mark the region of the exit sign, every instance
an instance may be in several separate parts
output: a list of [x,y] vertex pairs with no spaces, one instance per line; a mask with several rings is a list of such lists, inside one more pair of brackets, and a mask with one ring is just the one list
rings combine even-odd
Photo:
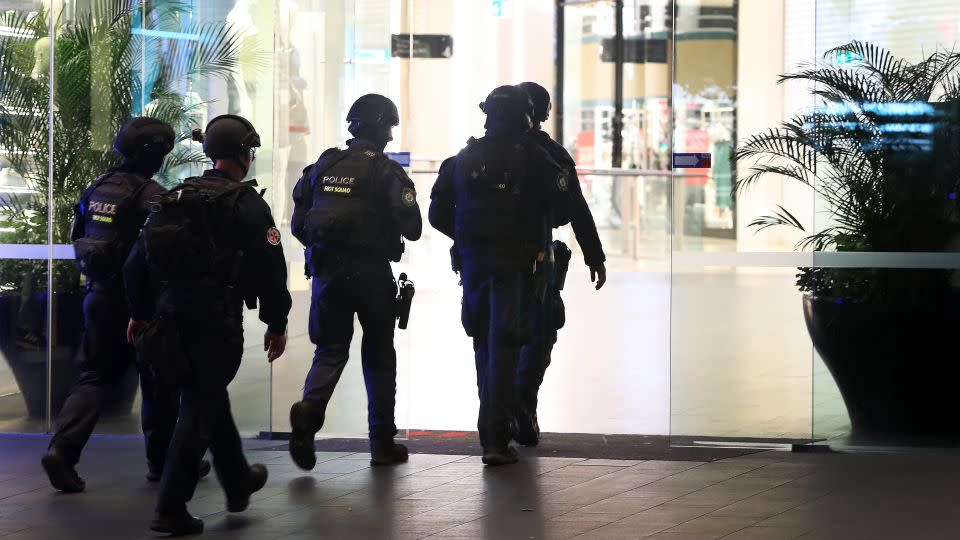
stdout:
[[491,12],[494,17],[510,17],[511,0],[491,0]]

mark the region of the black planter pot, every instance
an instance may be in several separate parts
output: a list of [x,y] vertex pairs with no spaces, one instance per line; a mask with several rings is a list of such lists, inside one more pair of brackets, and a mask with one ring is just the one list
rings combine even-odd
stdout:
[[957,387],[960,382],[960,361],[955,340],[960,327],[960,302],[953,301],[927,306],[882,306],[806,296],[803,301],[805,319],[813,343],[835,380],[848,410],[852,427],[850,441],[856,443],[905,445],[955,445],[960,443],[960,400],[957,396]]
[[[32,418],[43,418],[46,414],[47,386],[47,292],[29,295],[26,300],[18,293],[0,294],[0,351],[11,368],[25,403],[28,415]],[[60,409],[77,379],[78,373],[74,360],[81,336],[83,294],[78,293],[58,293],[54,307],[55,329],[55,339],[51,360],[51,403],[54,416]],[[103,415],[129,414],[136,396],[138,385],[138,375],[135,369],[129,369],[123,381],[108,397]]]

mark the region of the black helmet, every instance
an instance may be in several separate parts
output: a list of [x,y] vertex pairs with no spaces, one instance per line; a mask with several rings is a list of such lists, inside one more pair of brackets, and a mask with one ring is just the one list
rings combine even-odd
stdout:
[[391,127],[399,125],[399,113],[395,104],[388,98],[382,95],[376,94],[367,94],[357,99],[353,104],[349,110],[346,120],[351,123],[358,122],[362,124],[370,124],[379,127]]
[[251,149],[261,147],[260,138],[253,125],[243,117],[228,114],[216,117],[209,122],[204,133],[194,130],[193,139],[203,143],[203,151],[212,160],[232,158],[243,155]]
[[527,93],[533,105],[534,109],[533,120],[537,122],[545,122],[549,116],[551,99],[548,91],[542,86],[534,82],[524,82],[516,85],[521,89]]
[[170,125],[158,119],[146,117],[135,117],[124,124],[118,132],[114,141],[113,148],[118,153],[127,161],[135,161],[139,159],[161,158],[170,152],[174,147],[175,133]]
[[480,105],[481,109],[487,116],[505,120],[520,119],[526,118],[521,122],[529,125],[533,116],[533,106],[527,93],[516,86],[506,85],[495,88]]

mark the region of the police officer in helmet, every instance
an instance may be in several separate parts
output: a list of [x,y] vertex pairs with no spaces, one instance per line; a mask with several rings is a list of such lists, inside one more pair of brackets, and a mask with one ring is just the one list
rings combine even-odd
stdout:
[[324,152],[316,163],[306,168],[293,193],[295,207],[292,218],[292,232],[306,248],[307,274],[313,278],[309,334],[316,347],[313,362],[306,379],[302,400],[292,405],[290,413],[292,432],[290,455],[298,466],[309,471],[315,466],[314,437],[324,423],[326,407],[348,359],[356,315],[363,330],[361,359],[368,397],[368,421],[372,465],[398,464],[408,460],[407,448],[395,442],[396,353],[393,345],[397,288],[389,261],[399,261],[404,249],[402,237],[415,242],[421,236],[422,223],[413,183],[400,166],[382,153],[399,121],[398,109],[390,99],[373,93],[358,98],[346,115],[352,137],[345,149],[331,148]]
[[[214,163],[201,177],[187,179],[169,195],[156,198],[147,223],[125,266],[124,276],[131,319],[128,336],[132,341],[144,332],[156,304],[157,322],[167,322],[190,371],[183,377],[180,412],[159,490],[152,530],[179,535],[203,532],[203,522],[189,515],[186,506],[196,486],[196,464],[205,447],[201,438],[208,437],[218,479],[226,492],[227,511],[238,512],[247,509],[251,494],[264,487],[268,472],[262,464],[248,465],[230,409],[227,387],[237,373],[244,347],[242,317],[244,302],[253,309],[259,300],[259,317],[267,326],[263,347],[271,363],[284,352],[291,298],[286,286],[286,266],[279,235],[269,207],[256,190],[254,181],[244,182],[261,141],[253,125],[240,116],[222,115],[210,121],[204,134],[194,131],[195,139],[202,140],[204,152]],[[178,211],[190,216],[204,215],[200,220],[179,219]]]
[[[74,468],[97,422],[107,396],[135,361],[135,352],[124,337],[129,317],[122,289],[122,266],[148,213],[148,200],[166,191],[150,178],[161,169],[164,158],[174,147],[175,131],[167,124],[154,118],[138,117],[127,122],[119,131],[114,142],[114,149],[122,158],[121,164],[106,171],[87,188],[76,205],[72,235],[79,267],[86,277],[87,291],[83,308],[85,325],[82,342],[77,354],[80,377],[57,417],[54,435],[42,462],[52,485],[63,492],[77,492],[85,490],[85,483]],[[162,387],[145,369],[140,369],[142,394],[142,429],[145,436],[149,481],[158,481],[163,469],[177,414],[178,392],[176,388]],[[203,462],[199,473],[206,475],[210,468],[209,462]]]
[[[552,106],[549,93],[545,88],[534,82],[524,82],[517,86],[529,95],[534,108],[533,122],[530,137],[564,168],[567,176],[570,196],[570,222],[591,274],[591,281],[595,281],[597,291],[606,283],[605,256],[595,222],[582,192],[577,175],[575,162],[563,146],[552,139],[540,126],[548,119]],[[515,439],[521,444],[527,446],[536,446],[539,442],[540,431],[537,418],[538,391],[543,381],[545,372],[550,363],[552,350],[557,338],[557,322],[563,318],[554,316],[555,308],[563,309],[556,283],[549,283],[553,295],[548,294],[546,305],[534,310],[534,334],[530,342],[523,347],[516,382],[516,402],[515,413],[518,429]]]
[[495,88],[481,105],[486,117],[486,135],[477,141],[473,139],[455,156],[444,161],[431,195],[430,222],[437,230],[454,239],[454,254],[459,263],[464,294],[462,317],[465,330],[473,337],[480,404],[478,427],[486,465],[501,465],[517,462],[518,454],[509,444],[516,431],[514,416],[514,383],[522,345],[531,338],[531,307],[544,300],[544,265],[548,260],[551,229],[567,221],[567,179],[563,169],[527,135],[531,125],[532,106],[527,95],[514,85]]

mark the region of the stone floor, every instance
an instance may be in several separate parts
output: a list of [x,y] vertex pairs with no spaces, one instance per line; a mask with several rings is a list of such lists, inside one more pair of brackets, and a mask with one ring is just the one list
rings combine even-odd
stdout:
[[[317,468],[308,475],[294,468],[285,452],[263,450],[271,442],[248,442],[248,458],[268,464],[271,475],[266,488],[255,496],[250,509],[242,514],[226,514],[222,494],[214,479],[203,480],[190,509],[207,523],[206,537],[271,539],[320,538],[557,538],[782,539],[793,538],[957,538],[960,532],[956,493],[960,461],[950,456],[934,455],[888,456],[770,452],[710,462],[684,461],[623,461],[571,458],[525,458],[516,466],[485,470],[475,456],[415,454],[408,465],[386,469],[370,469],[367,454],[342,452],[321,454]],[[47,437],[0,436],[0,538],[7,540],[67,538],[76,539],[152,538],[147,529],[155,491],[143,478],[140,441],[133,438],[97,438],[91,444],[79,469],[89,482],[86,494],[58,495],[48,486],[37,462]]]

